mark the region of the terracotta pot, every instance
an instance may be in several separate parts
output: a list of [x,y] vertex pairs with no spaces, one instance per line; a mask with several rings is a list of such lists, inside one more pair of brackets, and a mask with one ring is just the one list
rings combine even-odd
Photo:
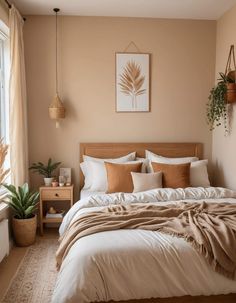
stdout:
[[231,81],[232,79],[235,83],[235,78],[236,74],[235,70],[232,70],[228,72],[227,77],[231,78]]
[[12,221],[13,232],[15,241],[18,246],[27,246],[31,245],[35,242],[36,234],[37,222],[37,218],[35,214],[34,217],[27,219],[21,219],[13,218]]
[[236,83],[227,83],[227,90],[226,97],[227,103],[232,103],[236,102]]

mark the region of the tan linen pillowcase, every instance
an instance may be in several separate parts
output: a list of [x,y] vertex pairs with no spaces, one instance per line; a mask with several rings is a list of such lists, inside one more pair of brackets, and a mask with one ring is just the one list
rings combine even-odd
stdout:
[[162,188],[162,172],[148,173],[141,173],[131,172],[131,174],[133,182],[134,189],[133,190],[134,194],[136,192],[140,192],[149,190],[157,188]]
[[156,172],[161,171],[163,174],[163,180],[162,178],[163,183],[163,187],[168,188],[183,188],[190,187],[190,163],[180,164],[165,164],[161,163],[151,162],[152,168],[153,166],[153,171]]
[[131,175],[131,172],[141,172],[142,164],[142,162],[137,163],[133,164],[121,164],[105,162],[105,165],[107,173],[108,189],[106,193],[125,192],[132,192],[133,190],[133,183]]

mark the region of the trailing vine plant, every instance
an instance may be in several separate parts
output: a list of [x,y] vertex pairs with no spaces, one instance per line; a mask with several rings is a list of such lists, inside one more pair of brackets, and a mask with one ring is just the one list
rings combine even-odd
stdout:
[[226,101],[227,83],[234,83],[234,79],[231,78],[230,74],[226,75],[223,73],[219,73],[221,78],[217,80],[219,81],[216,86],[211,89],[210,94],[208,98],[207,109],[207,122],[209,126],[211,131],[215,129],[215,127],[221,126],[223,121],[223,123],[225,132],[226,135],[229,131],[228,128],[228,122],[227,105]]

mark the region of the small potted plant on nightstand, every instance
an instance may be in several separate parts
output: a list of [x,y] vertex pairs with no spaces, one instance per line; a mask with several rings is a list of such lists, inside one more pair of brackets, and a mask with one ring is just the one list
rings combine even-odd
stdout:
[[39,196],[39,192],[31,192],[27,183],[26,182],[23,186],[19,186],[17,190],[15,186],[3,184],[3,186],[10,192],[4,200],[5,204],[6,203],[12,208],[14,212],[14,216],[12,220],[12,224],[14,237],[17,245],[20,246],[27,246],[31,245],[35,242],[37,223],[37,221],[35,213],[37,209],[37,205]]
[[32,170],[37,173],[44,176],[44,180],[45,186],[51,186],[53,179],[53,178],[52,174],[55,169],[61,164],[61,162],[57,162],[53,163],[51,158],[49,158],[48,162],[45,166],[42,162],[33,163],[31,167],[28,169]]

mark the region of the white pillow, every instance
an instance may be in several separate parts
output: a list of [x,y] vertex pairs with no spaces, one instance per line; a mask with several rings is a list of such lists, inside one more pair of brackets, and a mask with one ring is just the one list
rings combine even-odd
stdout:
[[145,154],[147,159],[149,159],[149,164],[147,167],[148,172],[153,172],[150,162],[156,162],[164,164],[183,164],[196,161],[200,160],[196,157],[188,157],[172,158],[164,157],[156,154],[147,150],[146,149]]
[[83,155],[83,158],[84,162],[80,163],[80,165],[82,172],[84,176],[84,189],[90,189],[93,179],[90,167],[89,166],[89,162],[93,161],[96,162],[105,163],[103,162],[108,161],[114,163],[124,163],[128,161],[132,161],[135,160],[136,154],[136,152],[133,152],[123,157],[112,159],[107,159],[97,158],[85,155]]
[[[101,192],[107,191],[108,187],[107,176],[107,172],[105,166],[105,164],[101,162],[89,161],[88,163],[91,171],[92,179],[92,183],[90,187],[90,190],[93,191],[103,191]],[[127,161],[129,162],[125,162],[125,164],[143,163],[141,171],[144,172],[146,171],[146,166],[145,161]],[[114,163],[113,161],[105,161],[107,162]]]
[[190,183],[192,187],[210,187],[210,183],[207,170],[208,160],[198,160],[200,161],[193,162],[191,163],[190,170]]
[[91,179],[91,174],[89,174],[89,170],[88,167],[87,162],[82,162],[81,164],[80,162],[80,167],[84,176],[84,185],[83,189],[89,189],[89,188],[91,185],[92,180]]
[[128,161],[132,161],[135,160],[136,156],[136,152],[133,152],[125,156],[117,158],[113,158],[107,159],[91,157],[92,156],[83,155],[83,160],[86,161],[92,161],[103,162],[104,164],[104,161],[112,161],[112,163],[123,163]]
[[136,157],[136,161],[140,161],[143,162],[142,169],[142,173],[147,172],[148,172],[149,163],[150,163],[149,159],[138,157]]
[[133,186],[134,186],[133,192],[140,192],[157,188],[162,188],[162,172],[150,173],[143,173],[131,172],[133,182]]

